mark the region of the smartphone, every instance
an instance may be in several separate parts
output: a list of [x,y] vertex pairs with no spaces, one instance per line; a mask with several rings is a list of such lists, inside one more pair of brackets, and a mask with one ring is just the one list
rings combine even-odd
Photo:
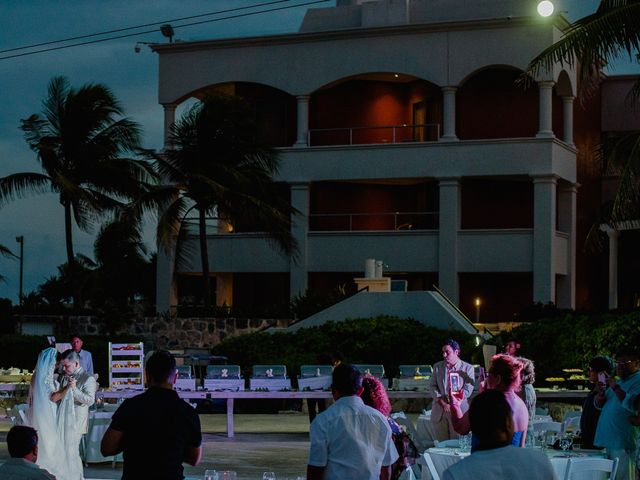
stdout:
[[599,372],[597,376],[599,384],[606,385],[607,381],[606,374],[603,372]]
[[457,392],[461,390],[462,388],[462,380],[458,372],[451,372],[449,375],[449,384],[452,392]]

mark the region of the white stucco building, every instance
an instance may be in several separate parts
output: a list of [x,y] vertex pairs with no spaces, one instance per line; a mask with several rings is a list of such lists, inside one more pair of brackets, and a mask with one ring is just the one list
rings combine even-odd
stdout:
[[[160,58],[159,93],[167,128],[174,122],[176,108],[181,102],[214,89],[243,96],[253,104],[267,138],[279,149],[282,165],[277,179],[289,185],[292,205],[303,214],[295,219],[293,231],[302,252],[297,262],[276,252],[260,232],[243,231],[224,232],[213,229],[208,239],[211,272],[216,278],[217,303],[284,301],[308,288],[327,289],[361,275],[365,258],[383,259],[389,276],[407,280],[409,289],[427,289],[436,284],[465,311],[473,311],[472,300],[479,296],[494,315],[505,317],[533,302],[554,303],[563,308],[576,307],[576,251],[579,166],[589,158],[589,147],[601,131],[588,120],[596,107],[576,103],[576,75],[572,67],[559,65],[534,80],[528,90],[514,83],[531,59],[559,38],[568,22],[559,14],[544,20],[535,13],[536,1],[515,0],[338,0],[336,8],[311,9],[296,34],[153,45]],[[199,270],[197,254],[188,268],[174,273],[172,258],[159,256],[157,302],[160,312],[179,302],[177,286]]]

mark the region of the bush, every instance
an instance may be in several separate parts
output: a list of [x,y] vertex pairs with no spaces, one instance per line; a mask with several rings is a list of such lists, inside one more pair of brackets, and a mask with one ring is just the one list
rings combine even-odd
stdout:
[[458,331],[448,331],[426,326],[420,322],[392,317],[383,316],[375,318],[352,319],[337,323],[331,322],[318,327],[307,328],[291,333],[272,333],[260,332],[226,339],[213,349],[214,353],[228,356],[230,363],[241,365],[244,376],[250,376],[252,364],[285,364],[290,377],[298,376],[300,365],[317,363],[317,355],[324,353],[340,353],[345,363],[360,363],[383,364],[388,377],[396,376],[400,364],[432,364],[442,359],[441,348],[445,340],[452,337],[457,339],[462,345],[462,358],[475,363],[482,358],[481,349],[475,346],[473,335]]
[[596,355],[612,355],[621,348],[638,348],[640,344],[640,312],[625,314],[566,315],[559,318],[539,320],[535,323],[524,325],[514,329],[510,334],[522,341],[522,348],[519,353],[535,362],[537,384],[541,384],[544,378],[562,376],[562,368],[586,368],[590,359]]

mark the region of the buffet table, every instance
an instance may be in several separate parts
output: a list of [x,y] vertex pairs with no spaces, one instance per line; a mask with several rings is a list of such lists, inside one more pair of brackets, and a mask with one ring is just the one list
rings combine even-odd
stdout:
[[[185,400],[194,399],[227,399],[227,437],[231,438],[234,437],[234,399],[251,399],[255,400],[266,399],[325,399],[332,398],[331,391],[194,391],[177,391],[178,395]],[[128,398],[141,393],[139,390],[124,390],[106,391],[102,390],[96,394],[106,399],[113,399]],[[399,398],[430,398],[429,394],[425,392],[413,391],[399,391],[389,390],[388,395],[390,399]]]

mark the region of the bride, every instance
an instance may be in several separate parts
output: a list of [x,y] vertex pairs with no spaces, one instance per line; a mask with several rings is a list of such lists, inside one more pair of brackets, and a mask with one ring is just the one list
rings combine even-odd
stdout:
[[54,348],[47,348],[40,353],[31,383],[29,394],[29,409],[27,413],[27,422],[38,432],[39,442],[37,464],[51,473],[59,480],[83,480],[82,464],[78,452],[67,447],[74,445],[69,440],[75,437],[75,412],[72,394],[65,394],[60,402],[59,406],[51,400],[52,394],[59,391],[59,384],[54,378],[56,364],[57,352]]

